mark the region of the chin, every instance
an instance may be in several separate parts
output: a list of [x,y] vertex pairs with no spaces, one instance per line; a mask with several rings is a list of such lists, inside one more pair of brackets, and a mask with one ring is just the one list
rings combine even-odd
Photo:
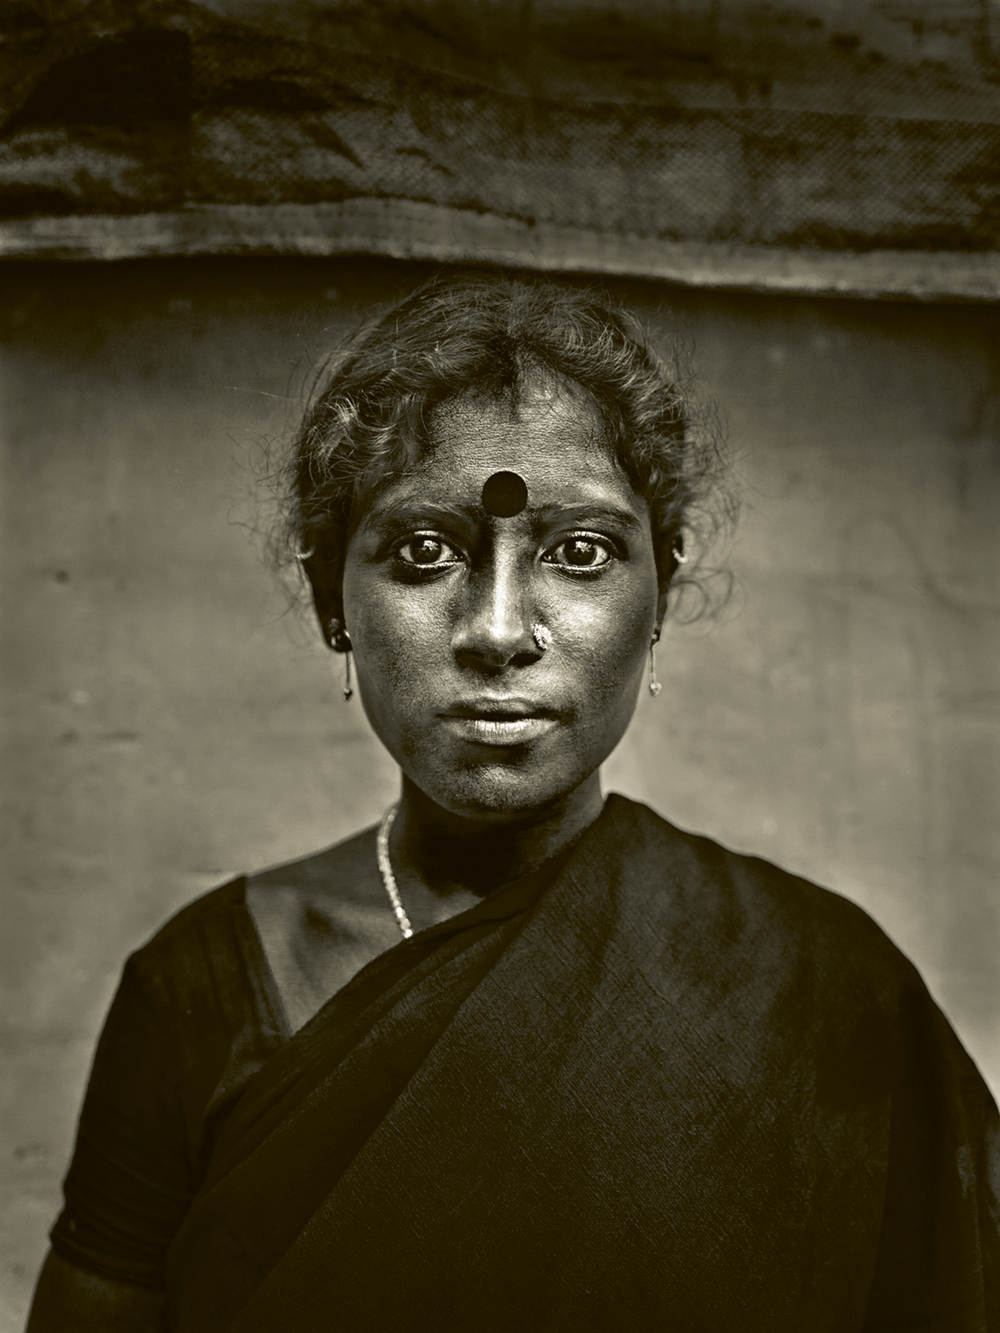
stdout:
[[416,775],[411,775],[413,781],[438,805],[454,814],[500,822],[517,818],[556,801],[576,788],[593,770],[573,775],[568,781],[565,772],[557,778],[550,774],[528,774],[514,766],[495,763],[451,774],[441,780],[423,780]]

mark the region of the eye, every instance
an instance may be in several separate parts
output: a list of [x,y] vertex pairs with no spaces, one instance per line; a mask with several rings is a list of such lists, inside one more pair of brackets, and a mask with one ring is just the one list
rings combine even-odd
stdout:
[[442,567],[460,562],[461,557],[449,543],[435,533],[415,534],[397,548],[396,555],[404,564],[424,568]]
[[607,541],[594,537],[581,535],[566,539],[560,543],[543,557],[546,563],[552,563],[574,571],[585,572],[596,571],[610,564],[614,557],[614,553]]

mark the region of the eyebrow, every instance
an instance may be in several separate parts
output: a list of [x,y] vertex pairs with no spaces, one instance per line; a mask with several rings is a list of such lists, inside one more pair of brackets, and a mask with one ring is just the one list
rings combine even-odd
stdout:
[[462,506],[441,504],[435,501],[420,501],[414,498],[396,506],[390,501],[376,502],[362,521],[364,527],[375,527],[387,524],[398,525],[412,525],[428,520],[438,520],[444,522],[467,522],[473,512]]
[[632,512],[615,506],[585,501],[579,504],[562,506],[558,504],[550,504],[542,506],[532,512],[532,516],[542,519],[552,518],[556,519],[564,518],[569,514],[575,514],[580,521],[589,519],[596,522],[610,521],[626,528],[635,528],[641,520]]
[[[421,502],[415,499],[402,504],[397,508],[391,503],[376,503],[365,519],[363,526],[371,528],[419,526],[424,523],[437,521],[447,524],[464,523],[480,520],[483,510],[479,503],[469,506],[441,504],[435,501]],[[571,521],[577,524],[609,522],[626,530],[634,530],[639,524],[639,518],[630,511],[616,506],[583,502],[573,505],[547,504],[536,508],[528,507],[527,515],[535,526],[554,521]]]

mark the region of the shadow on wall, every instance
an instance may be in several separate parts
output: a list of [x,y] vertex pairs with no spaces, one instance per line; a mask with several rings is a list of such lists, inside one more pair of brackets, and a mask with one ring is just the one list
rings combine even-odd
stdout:
[[[342,704],[337,668],[262,565],[248,530],[259,444],[286,434],[314,361],[341,328],[425,278],[429,268],[377,260],[205,262],[6,268],[0,323],[5,485],[11,498],[4,538],[5,659],[10,710],[5,780],[11,813],[9,919],[1,937],[9,1111],[2,1157],[4,1276],[0,1333],[19,1328],[57,1198],[92,1045],[124,957],[180,904],[234,873],[300,855],[372,822],[394,795],[395,774],[356,705]],[[678,823],[770,858],[861,901],[918,964],[995,1088],[1000,1086],[1000,951],[997,947],[1000,490],[997,314],[989,309],[829,302],[685,292],[639,281],[607,284],[662,329],[677,327],[694,342],[696,365],[727,419],[745,481],[747,514],[732,560],[741,593],[720,625],[669,630],[659,657],[662,696],[643,700],[630,734],[608,765],[608,784],[651,803]]]

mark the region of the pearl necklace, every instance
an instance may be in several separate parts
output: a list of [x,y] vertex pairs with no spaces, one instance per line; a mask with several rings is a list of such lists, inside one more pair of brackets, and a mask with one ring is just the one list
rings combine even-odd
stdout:
[[389,854],[388,841],[389,835],[398,807],[394,805],[387,810],[378,830],[376,841],[376,851],[378,864],[383,883],[399,928],[404,939],[409,939],[414,933],[411,923],[403,906],[394,875]]

